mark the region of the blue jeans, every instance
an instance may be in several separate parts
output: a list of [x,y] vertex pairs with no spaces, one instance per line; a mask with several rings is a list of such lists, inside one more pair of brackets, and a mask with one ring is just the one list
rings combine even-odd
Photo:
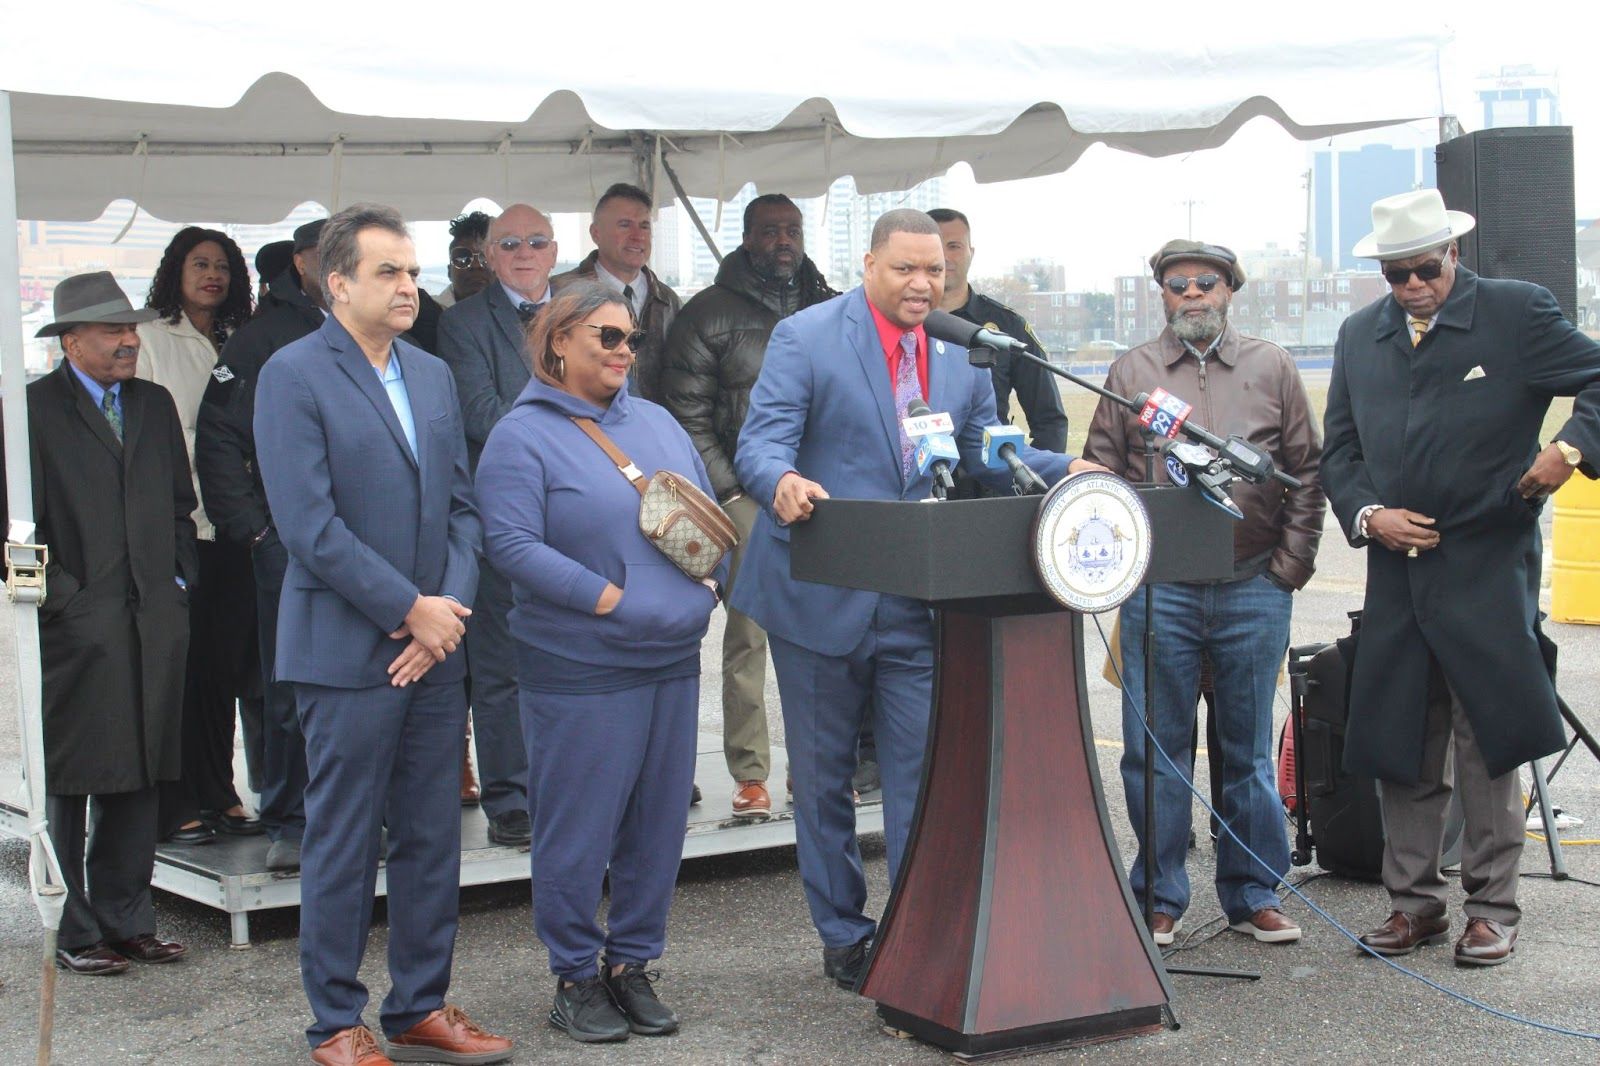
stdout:
[[1153,909],[1177,918],[1186,911],[1192,895],[1185,865],[1192,810],[1189,749],[1195,725],[1202,651],[1211,662],[1217,706],[1217,732],[1223,760],[1221,818],[1271,869],[1264,869],[1224,831],[1217,840],[1217,896],[1230,922],[1241,921],[1259,909],[1280,905],[1274,888],[1289,868],[1287,833],[1282,805],[1275,787],[1271,748],[1273,707],[1279,673],[1287,650],[1292,596],[1263,576],[1219,585],[1164,584],[1154,587],[1155,646],[1154,729],[1158,742],[1177,769],[1155,754],[1155,841],[1144,840],[1144,764],[1147,738],[1143,728],[1144,662],[1142,639],[1145,621],[1142,589],[1121,607],[1124,754],[1121,768],[1129,816],[1140,845],[1129,876],[1133,893],[1142,901],[1145,893],[1144,848],[1154,846],[1156,861]]

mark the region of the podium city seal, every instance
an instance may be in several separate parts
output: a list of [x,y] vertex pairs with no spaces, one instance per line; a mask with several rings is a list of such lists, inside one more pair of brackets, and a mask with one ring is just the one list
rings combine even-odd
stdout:
[[1065,607],[1084,613],[1101,613],[1118,607],[1139,587],[1149,564],[1152,534],[1147,510],[1133,487],[1115,475],[1091,470],[1059,481],[1043,498],[1033,527],[1032,552],[1036,573],[1046,592]]

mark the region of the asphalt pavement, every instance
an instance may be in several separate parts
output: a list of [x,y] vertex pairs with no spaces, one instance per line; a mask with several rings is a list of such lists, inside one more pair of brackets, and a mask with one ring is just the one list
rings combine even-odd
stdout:
[[[838,990],[822,978],[820,952],[802,899],[793,848],[688,862],[682,869],[658,991],[684,1018],[680,1034],[602,1047],[578,1046],[546,1023],[554,983],[531,925],[526,883],[464,890],[451,997],[482,1023],[517,1040],[516,1062],[580,1063],[931,1064],[947,1060],[941,1052],[882,1032],[870,1002]],[[1197,935],[1178,962],[1260,970],[1256,982],[1175,976],[1172,1006],[1180,1027],[1161,1034],[1039,1056],[1038,1062],[1150,1063],[1528,1063],[1600,1061],[1600,1042],[1549,1033],[1493,1015],[1357,952],[1343,935],[1293,897],[1285,907],[1307,930],[1298,944],[1265,947],[1224,929],[1211,885],[1213,850],[1204,839],[1189,860],[1196,893],[1184,929]],[[232,951],[222,913],[157,892],[158,931],[191,946],[184,961],[107,979],[60,975],[54,1016],[57,1063],[272,1064],[305,1062],[306,1007],[299,981],[296,911],[261,912],[251,918],[252,948]],[[1600,1033],[1600,885],[1551,881],[1543,847],[1531,840],[1523,856],[1523,929],[1514,961],[1492,970],[1457,969],[1447,946],[1427,949],[1403,961],[1425,979],[1502,1011],[1573,1029]],[[0,845],[0,1063],[31,1063],[39,1004],[41,929],[27,890],[25,845],[9,838]],[[1313,583],[1296,598],[1292,638],[1297,645],[1332,640],[1348,630],[1345,612],[1360,606],[1364,563],[1330,524]],[[1120,713],[1117,692],[1097,677],[1103,656],[1091,626],[1086,657],[1092,717],[1112,821],[1125,857],[1134,853],[1118,776]],[[1600,628],[1551,625],[1562,652],[1561,690],[1591,729],[1600,731]],[[1322,876],[1314,865],[1291,872],[1310,900],[1358,932],[1386,916],[1386,899],[1379,886]],[[1581,749],[1555,781],[1556,802],[1589,822],[1567,839],[1600,839],[1600,765]],[[14,765],[17,749],[10,612],[0,611],[0,758]],[[719,619],[704,648],[702,728],[719,731]],[[380,902],[362,976],[375,991],[369,1022],[386,988],[384,903]],[[872,909],[880,909],[888,888],[881,838],[864,842]],[[1574,846],[1565,852],[1572,876],[1600,884],[1600,847]],[[777,695],[768,677],[773,740],[782,743]],[[1098,916],[1060,913],[1049,920],[1089,926]],[[1460,927],[1458,883],[1452,920]],[[1288,712],[1284,689],[1277,717]]]

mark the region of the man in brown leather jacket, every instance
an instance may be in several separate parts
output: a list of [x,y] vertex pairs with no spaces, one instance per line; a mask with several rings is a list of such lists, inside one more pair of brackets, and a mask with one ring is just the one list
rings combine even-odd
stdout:
[[[1155,648],[1154,719],[1158,742],[1186,776],[1203,655],[1212,665],[1223,782],[1220,815],[1240,840],[1272,868],[1266,871],[1224,830],[1217,842],[1217,894],[1232,928],[1267,944],[1299,940],[1300,928],[1281,911],[1275,887],[1290,865],[1285,824],[1273,781],[1271,730],[1277,678],[1288,643],[1292,594],[1311,578],[1326,503],[1317,477],[1321,446],[1297,368],[1286,352],[1267,341],[1243,336],[1227,322],[1228,306],[1246,278],[1232,250],[1218,245],[1175,239],[1150,258],[1169,322],[1159,337],[1124,354],[1110,368],[1106,388],[1128,397],[1160,387],[1194,405],[1190,418],[1223,436],[1239,435],[1267,450],[1276,467],[1303,481],[1301,490],[1237,482],[1228,491],[1245,516],[1235,524],[1235,573],[1225,582],[1157,585],[1154,591]],[[1153,891],[1154,935],[1157,944],[1171,944],[1191,897],[1185,864],[1192,800],[1185,781],[1157,754],[1155,840],[1144,840],[1143,648],[1144,596],[1136,595],[1121,609],[1124,749],[1121,767],[1130,816],[1140,847],[1129,876],[1136,897]],[[1083,456],[1135,482],[1145,479],[1144,441],[1137,414],[1102,400],[1090,425]],[[1156,884],[1144,884],[1143,848],[1156,850]],[[1153,474],[1158,484],[1172,481],[1159,457]]]

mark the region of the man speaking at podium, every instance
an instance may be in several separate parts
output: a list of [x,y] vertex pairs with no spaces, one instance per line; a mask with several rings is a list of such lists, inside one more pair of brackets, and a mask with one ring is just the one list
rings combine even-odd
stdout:
[[[815,500],[834,495],[856,499],[921,500],[930,493],[931,473],[918,470],[903,422],[916,400],[951,416],[963,466],[982,480],[1008,485],[1008,473],[983,467],[980,457],[984,428],[996,422],[993,384],[987,371],[969,365],[966,349],[927,337],[922,324],[943,295],[944,254],[938,225],[920,210],[896,209],[875,223],[860,287],[781,321],[770,339],[734,459],[738,480],[762,506],[731,603],[767,630],[780,690],[796,815],[798,857],[808,906],[824,946],[824,972],[842,986],[853,989],[862,974],[875,922],[864,914],[866,890],[856,837],[851,782],[860,727],[870,714],[883,778],[886,840],[891,881],[899,868],[916,800],[932,698],[933,636],[931,611],[925,604],[905,598],[793,580],[790,576],[789,525],[810,518]],[[1063,455],[1019,447],[1022,458],[1050,482],[1095,465]]]

